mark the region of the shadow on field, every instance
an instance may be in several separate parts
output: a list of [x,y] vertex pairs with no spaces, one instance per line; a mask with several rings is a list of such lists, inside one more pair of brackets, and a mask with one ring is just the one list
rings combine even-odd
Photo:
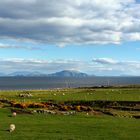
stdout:
[[60,131],[47,131],[47,133],[63,133]]
[[2,130],[0,130],[2,132],[10,132],[7,128],[6,130],[4,129]]

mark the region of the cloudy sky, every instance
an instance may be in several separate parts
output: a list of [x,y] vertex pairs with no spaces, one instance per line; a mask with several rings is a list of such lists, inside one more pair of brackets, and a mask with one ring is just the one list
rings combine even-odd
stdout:
[[96,75],[140,75],[140,4],[140,0],[64,0],[0,0],[0,73],[9,73],[17,71],[36,71],[46,73],[50,73],[66,69],[69,70],[76,70]]

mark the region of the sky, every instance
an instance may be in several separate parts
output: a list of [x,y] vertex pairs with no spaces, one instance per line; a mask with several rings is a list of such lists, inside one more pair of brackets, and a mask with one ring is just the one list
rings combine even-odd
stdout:
[[0,0],[0,73],[10,73],[18,71],[25,71],[46,73],[46,74],[64,70],[74,70],[87,73],[91,75],[108,76],[114,76],[127,75],[140,76],[140,4],[140,0],[63,0],[3,0],[5,1]]

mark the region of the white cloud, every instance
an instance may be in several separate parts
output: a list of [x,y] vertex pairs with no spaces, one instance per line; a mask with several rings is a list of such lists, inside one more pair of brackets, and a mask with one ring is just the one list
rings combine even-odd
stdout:
[[43,49],[38,47],[32,46],[27,46],[23,45],[25,46],[14,44],[10,44],[0,43],[0,49],[6,49],[10,48],[15,49],[22,49],[35,50],[41,50]]
[[48,60],[31,59],[14,58],[6,58],[8,59],[1,58],[0,61],[1,69],[0,67],[0,72],[4,72],[9,73],[17,71],[39,71],[45,73],[50,73],[63,70],[77,70],[81,71],[81,69],[85,71],[85,66],[89,65],[85,62],[77,60],[60,60],[62,59],[57,60],[47,61]]
[[59,46],[63,46],[60,44],[104,44],[113,43],[117,44],[125,41],[136,40],[140,40],[140,32],[139,28],[140,22],[140,11],[139,13],[140,5],[134,0],[73,0],[75,1],[67,0],[29,0],[5,0],[0,2],[0,38],[8,38],[26,40],[30,40],[36,42],[41,42],[49,44],[56,44]]
[[111,58],[97,58],[93,59],[93,65],[95,65],[98,73],[105,75],[107,74],[108,75],[112,75],[110,74],[115,75],[140,75],[139,72],[140,74],[140,61],[123,61],[115,60]]
[[108,65],[113,64],[117,64],[118,62],[117,61],[112,59],[113,58],[96,58],[92,60],[94,61],[93,62],[99,63],[102,64],[110,64]]
[[99,75],[140,75],[140,61],[123,61],[115,60],[111,58],[94,58],[92,62],[77,60],[67,60],[60,59],[48,61],[47,60],[33,59],[27,59],[15,58],[11,58],[7,59],[1,58],[0,61],[0,72],[2,72],[9,73],[17,71],[28,71],[33,72],[31,71],[36,71],[44,73],[52,73],[57,71],[66,70],[75,70],[85,72],[90,74]]

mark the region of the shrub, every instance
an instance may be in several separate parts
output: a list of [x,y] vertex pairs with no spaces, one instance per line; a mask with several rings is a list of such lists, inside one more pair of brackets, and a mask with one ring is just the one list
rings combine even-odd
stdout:
[[81,111],[81,106],[79,105],[77,106],[76,106],[73,108],[77,111]]
[[30,108],[45,108],[46,106],[44,104],[40,103],[32,103],[27,106]]

